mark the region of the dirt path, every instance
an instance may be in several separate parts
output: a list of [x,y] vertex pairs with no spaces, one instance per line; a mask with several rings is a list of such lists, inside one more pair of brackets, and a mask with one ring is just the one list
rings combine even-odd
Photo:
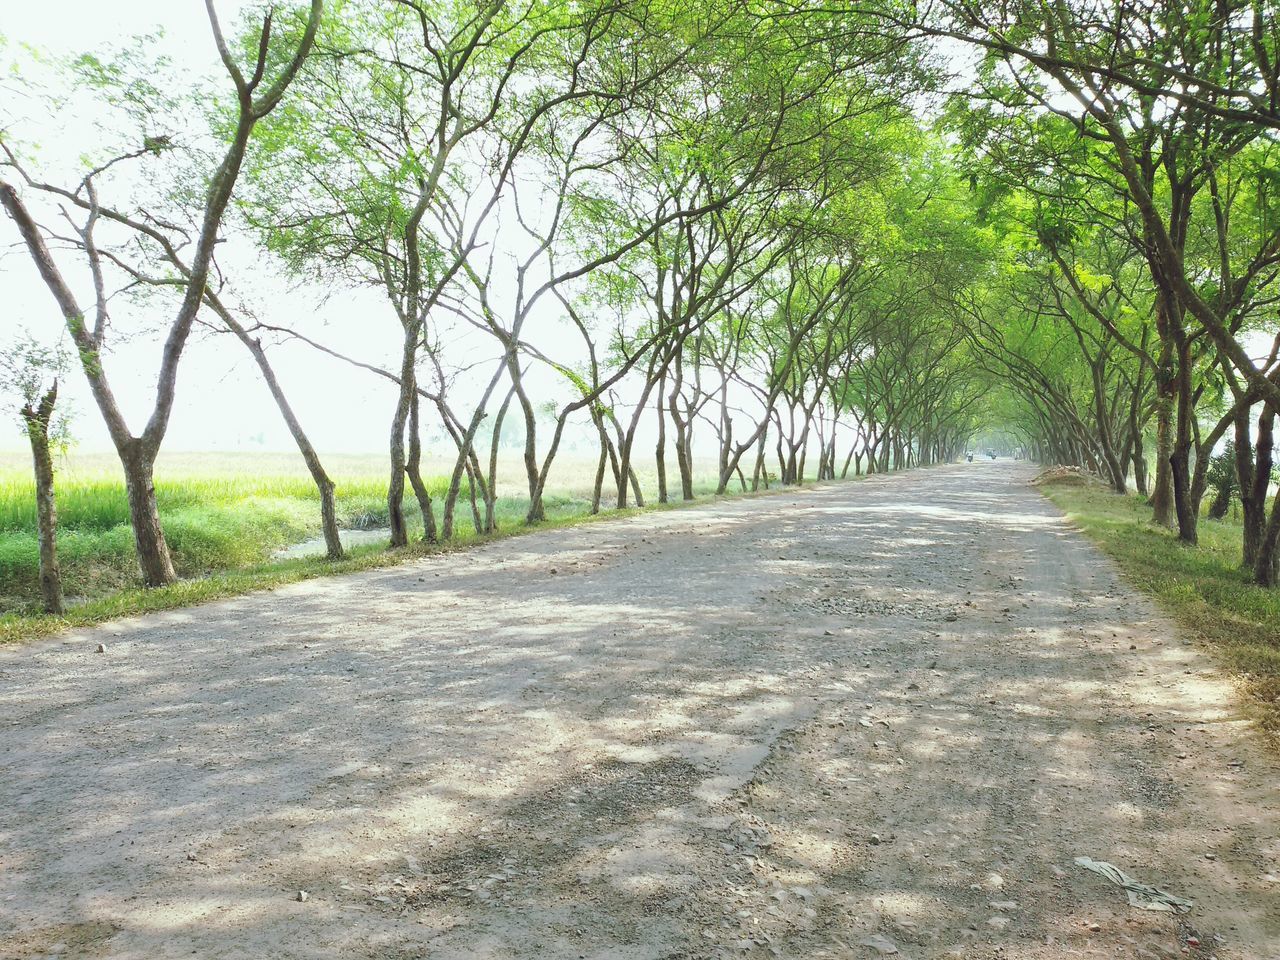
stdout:
[[[1242,721],[1228,685],[1144,602],[1127,599],[1111,566],[1057,517],[1015,464],[972,464],[525,536],[471,552],[138,620],[0,653],[0,957],[392,958],[653,960],[684,957],[911,958],[1173,957],[1280,959],[1280,771]],[[1078,855],[1107,861],[1197,903],[1183,919],[1129,908],[1120,889],[1073,864]]]

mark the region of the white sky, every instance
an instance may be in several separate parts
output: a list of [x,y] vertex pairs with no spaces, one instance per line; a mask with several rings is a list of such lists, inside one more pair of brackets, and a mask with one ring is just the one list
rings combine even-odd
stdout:
[[[168,450],[293,450],[293,443],[244,348],[230,337],[195,336],[185,353],[178,379],[178,397],[165,446]],[[76,53],[163,28],[162,50],[197,75],[219,69],[201,0],[43,0],[39,3],[0,0],[4,13],[0,25],[11,46],[24,43],[55,54]],[[300,345],[274,347],[269,354],[299,417],[321,451],[385,451],[394,387]],[[318,316],[306,297],[279,295],[265,306],[280,325],[303,327],[317,339],[373,362],[389,362],[398,351],[398,335],[386,307],[372,297],[338,296]],[[39,336],[58,336],[62,320],[23,248],[14,249],[18,234],[6,217],[0,220],[0,344],[24,328]],[[152,342],[117,345],[107,364],[113,387],[136,433],[150,410],[157,348]],[[77,371],[62,393],[75,413],[73,429],[82,450],[110,449],[110,443],[82,376]],[[0,425],[0,448],[17,449],[23,444],[17,426]],[[217,10],[224,25],[235,20],[241,0],[218,0]],[[83,279],[82,265],[67,253],[59,258],[69,279]],[[118,322],[122,330],[144,320],[122,309]],[[24,140],[36,139],[26,130],[13,131]]]
[[[38,4],[0,0],[5,9],[0,25],[15,60],[13,47],[24,43],[52,54],[76,54],[163,29],[159,51],[195,76],[210,75],[225,83],[201,0],[47,0]],[[165,451],[297,451],[246,349],[231,337],[196,333],[188,343],[179,372],[177,398],[164,446]],[[249,242],[233,237],[218,257],[230,276],[232,300],[250,304],[264,322],[297,329],[338,351],[393,370],[399,365],[400,329],[387,303],[373,292],[299,288],[292,291],[276,277],[239,269],[257,258]],[[297,416],[320,452],[385,452],[396,388],[387,381],[323,355],[300,343],[271,346],[269,355]],[[136,434],[151,411],[160,337],[128,335],[129,331],[166,325],[171,313],[145,314],[124,303],[111,312],[115,334],[106,365],[113,389]],[[7,217],[0,217],[0,345],[23,330],[51,340],[63,334],[62,319]],[[94,145],[91,130],[19,109],[21,121],[11,132],[21,142],[44,141],[46,159],[69,161]],[[445,357],[458,364],[485,361],[474,374],[461,376],[451,387],[455,409],[465,417],[493,369],[487,358],[496,355],[493,339],[463,330],[454,336]],[[61,400],[74,413],[73,432],[80,451],[111,450],[110,440],[78,369],[62,389]],[[563,379],[536,364],[525,379],[534,403],[565,400]],[[525,332],[540,329],[552,349],[569,350],[558,333],[559,314],[549,296]],[[571,423],[561,448],[563,455],[596,455],[595,430]],[[66,251],[57,258],[84,305],[92,301],[83,261]],[[425,451],[452,457],[454,447],[424,404]],[[25,447],[20,429],[6,420],[0,423],[0,450],[18,451]],[[240,0],[217,0],[216,8],[225,29],[247,4]],[[637,450],[651,450],[657,425],[647,416],[637,438]],[[510,443],[521,435],[518,409],[512,407],[504,433]],[[698,449],[715,438],[704,428],[694,436]],[[540,425],[540,456],[551,432]]]
[[[194,75],[221,73],[201,0],[40,0],[0,0],[0,28],[11,48],[22,43],[55,54],[73,54],[163,29],[162,51]],[[245,349],[234,339],[197,334],[189,344],[179,373],[177,401],[165,445],[166,450],[294,450],[293,444]],[[299,345],[274,346],[269,355],[297,413],[320,452],[384,452],[394,390],[390,384]],[[340,292],[320,306],[317,291],[289,292],[276,282],[246,284],[232,273],[234,292],[251,294],[263,320],[299,328],[336,349],[393,368],[399,351],[399,329],[385,304],[371,293]],[[53,340],[62,333],[62,319],[7,218],[0,216],[0,347],[22,329]],[[107,364],[113,387],[136,433],[151,409],[158,346],[153,338],[141,337],[117,345]],[[109,440],[79,371],[63,386],[63,401],[75,412],[73,431],[82,450],[110,450]],[[562,398],[564,389],[552,376],[536,374],[530,387],[536,398]],[[0,424],[0,449],[19,450],[23,445],[19,428],[6,417]],[[93,145],[89,130],[72,130],[70,142],[56,150],[71,157]],[[149,318],[122,310],[117,320],[120,331],[169,319],[166,313]],[[65,252],[59,257],[70,280],[84,284],[83,264]],[[218,0],[217,8],[224,25],[234,21],[244,0]],[[464,380],[456,387],[460,409],[470,410],[465,400],[474,387]],[[24,141],[38,140],[45,131],[14,128],[14,135]],[[644,433],[637,449],[650,449],[650,433]],[[86,303],[88,291],[79,285],[76,290]],[[39,128],[39,118],[22,121]]]

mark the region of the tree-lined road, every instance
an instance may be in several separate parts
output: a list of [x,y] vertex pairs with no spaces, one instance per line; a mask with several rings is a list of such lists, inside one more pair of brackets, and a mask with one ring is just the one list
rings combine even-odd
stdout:
[[[1006,462],[945,467],[531,534],[455,554],[117,624],[0,652],[0,957],[555,958],[796,957],[1026,958],[1187,956],[1269,960],[1280,955],[1280,770],[1243,718],[1228,683],[1026,484],[1030,469]],[[1196,903],[1185,917],[1130,909],[1121,889],[1072,863],[1080,855],[1105,861]]]

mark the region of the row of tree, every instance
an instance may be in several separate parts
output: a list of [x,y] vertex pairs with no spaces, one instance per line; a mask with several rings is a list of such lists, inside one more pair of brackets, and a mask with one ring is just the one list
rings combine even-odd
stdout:
[[1177,4],[1151,0],[1089,0],[1060,4],[1018,2],[996,5],[942,0],[919,30],[963,41],[977,51],[970,102],[952,114],[981,217],[1004,224],[999,273],[969,294],[968,321],[980,363],[1014,392],[1007,414],[1040,459],[1088,467],[1122,493],[1130,481],[1151,498],[1154,518],[1194,545],[1213,450],[1230,437],[1243,513],[1243,559],[1259,584],[1274,586],[1280,573],[1280,493],[1272,498],[1274,422],[1280,407],[1280,285],[1280,7],[1248,0]]
[[[69,63],[73,78],[113,119],[72,181],[52,179],[12,122],[0,135],[7,170],[0,199],[54,297],[124,469],[140,568],[150,586],[175,579],[151,480],[173,409],[181,359],[197,324],[225,333],[252,355],[318,487],[329,556],[341,556],[332,482],[272,366],[268,347],[282,338],[337,357],[394,386],[388,428],[391,545],[408,543],[412,502],[429,541],[453,537],[461,501],[478,531],[494,529],[498,450],[506,423],[522,436],[530,523],[541,520],[548,475],[570,427],[599,438],[594,504],[643,502],[637,440],[655,425],[658,496],[693,498],[694,442],[715,449],[719,492],[950,460],[998,416],[1042,459],[1087,465],[1124,491],[1131,474],[1161,519],[1193,543],[1209,451],[1232,430],[1246,515],[1246,558],[1261,583],[1275,583],[1280,502],[1267,511],[1272,426],[1280,399],[1278,351],[1254,358],[1250,335],[1273,324],[1280,223],[1274,212],[1278,18],[1264,4],[1143,2],[802,4],[737,0],[316,0],[269,8],[226,28],[206,3],[223,77],[194,85],[138,48]],[[392,331],[401,348],[392,363],[352,355],[250,303],[260,260],[312,291],[374,290],[383,309],[352,322]],[[126,422],[111,389],[110,336],[124,310],[142,317],[158,348],[153,409],[140,430]],[[424,438],[438,426],[455,458],[444,501],[433,501],[421,472]],[[550,375],[558,383],[549,424],[534,389]]]
[[[388,506],[393,547],[407,543],[406,492],[412,492],[427,540],[452,537],[459,494],[469,491],[478,530],[494,528],[497,447],[505,419],[522,419],[530,522],[541,520],[547,476],[571,418],[589,421],[600,439],[596,502],[610,472],[618,506],[644,498],[634,468],[642,417],[658,417],[659,499],[668,498],[664,439],[671,433],[681,496],[693,497],[693,433],[715,434],[720,490],[768,483],[771,439],[783,483],[801,481],[816,437],[819,476],[947,458],[964,442],[978,390],[935,296],[957,278],[945,237],[912,235],[934,149],[903,106],[927,74],[915,48],[898,32],[868,29],[868,18],[810,13],[766,18],[750,3],[671,5],[621,0],[459,3],[315,2],[308,8],[274,10],[227,33],[209,4],[209,23],[226,75],[219,90],[185,89],[138,50],[72,62],[73,78],[121,116],[125,142],[101,148],[76,183],[48,181],[7,130],[2,145],[14,182],[0,186],[2,201],[60,309],[124,470],[143,580],[157,586],[175,578],[154,495],[153,470],[173,409],[180,361],[197,321],[230,332],[253,356],[317,484],[330,556],[341,556],[332,483],[272,368],[263,337],[284,333],[334,355],[332,347],[240,307],[230,258],[217,255],[228,235],[250,240],[296,278],[379,291],[386,316],[360,319],[394,328],[403,347],[395,365],[343,357],[397,386],[390,418]],[[166,303],[173,317],[161,332],[154,407],[141,431],[128,424],[112,393],[109,337],[123,308],[154,315]],[[449,435],[457,456],[444,504],[434,504],[420,471],[424,425],[433,418]],[[549,367],[566,385],[549,438],[538,433],[537,403],[526,388],[531,366]],[[93,298],[80,298],[50,244],[74,250]],[[484,382],[477,402],[461,404],[450,390],[462,366]],[[26,198],[56,202],[59,220],[41,219]],[[489,451],[476,442],[489,417]]]

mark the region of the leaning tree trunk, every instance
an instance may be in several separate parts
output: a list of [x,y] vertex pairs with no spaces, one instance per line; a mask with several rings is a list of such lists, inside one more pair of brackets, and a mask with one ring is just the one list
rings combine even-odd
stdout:
[[342,558],[343,550],[338,529],[335,498],[335,486],[325,471],[318,455],[287,399],[259,339],[252,336],[227,312],[216,298],[211,298],[211,305],[240,341],[249,349],[309,471],[320,497],[322,530],[328,559],[337,560]]
[[411,401],[408,428],[408,454],[405,467],[405,471],[420,508],[424,524],[423,541],[429,543],[436,543],[438,536],[433,505],[427,488],[421,474],[420,398],[415,388]]
[[49,433],[58,388],[56,380],[34,408],[29,404],[21,409],[32,451],[36,493],[39,557],[39,580],[43,608],[46,613],[60,615],[66,612],[57,554],[56,535],[57,520],[53,464],[50,450]]
[[762,483],[765,490],[769,489],[769,484],[767,466],[765,455],[765,438],[763,435],[757,446],[756,456],[753,470],[752,491],[760,490]]
[[635,428],[639,418],[635,415],[628,430],[624,432],[620,423],[613,417],[613,423],[618,436],[618,445],[619,471],[617,475],[617,495],[616,508],[620,510],[628,506],[627,498],[628,482],[636,505],[642,509],[645,505],[642,490],[632,464],[632,447],[635,437]]
[[[487,499],[488,491],[474,447],[474,436],[482,415],[482,408],[478,408],[474,418],[466,430],[459,430],[460,424],[440,398],[437,398],[437,405],[446,429],[455,443],[458,453],[445,499],[441,532],[442,539],[446,541],[453,539],[456,504],[461,492],[462,476],[466,475],[468,484],[468,495],[474,510],[477,487],[481,488],[479,493]],[[476,520],[477,532],[481,532],[482,522]],[[488,393],[482,402],[487,402]]]
[[[614,442],[607,429],[602,412],[597,411],[595,415],[596,424],[600,434],[601,444],[607,455],[615,487],[619,483],[622,476],[620,458]],[[595,492],[594,501],[594,510],[598,513],[601,499],[603,495],[601,488]]]

